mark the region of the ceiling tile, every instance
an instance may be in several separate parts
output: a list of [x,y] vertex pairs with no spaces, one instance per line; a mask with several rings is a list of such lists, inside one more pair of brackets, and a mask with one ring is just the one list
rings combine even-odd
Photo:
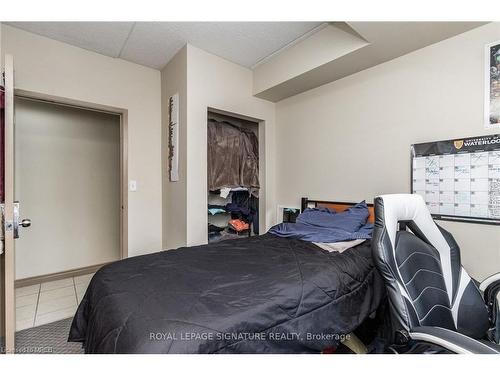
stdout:
[[37,34],[56,40],[112,57],[118,57],[133,27],[134,22],[6,22],[6,24]]
[[175,54],[182,46],[188,43],[243,66],[250,67],[262,59],[285,46],[321,24],[320,22],[138,22],[135,26],[120,56],[120,58],[158,69],[162,68]]
[[321,24],[320,22],[140,22],[136,23],[132,22],[8,22],[9,25],[56,40],[112,57],[119,57],[129,61],[158,69],[162,68],[175,54],[183,46],[188,43],[248,68]]

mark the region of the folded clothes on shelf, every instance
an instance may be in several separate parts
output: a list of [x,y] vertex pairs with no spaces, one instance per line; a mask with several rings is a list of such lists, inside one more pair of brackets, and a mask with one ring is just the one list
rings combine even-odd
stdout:
[[208,207],[208,213],[212,214],[210,215],[215,215],[221,213],[226,213],[227,211],[224,205],[217,205],[209,204]]
[[236,232],[232,232],[232,230],[228,228],[226,228],[226,229],[220,232],[215,232],[209,233],[208,237],[209,243],[212,243],[241,238],[243,236]]
[[224,227],[220,227],[212,224],[208,224],[208,233],[218,233],[224,230],[226,228]]

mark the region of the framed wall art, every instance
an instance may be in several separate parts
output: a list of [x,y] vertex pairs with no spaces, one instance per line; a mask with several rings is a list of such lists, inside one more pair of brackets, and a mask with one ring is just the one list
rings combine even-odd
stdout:
[[484,125],[486,129],[500,128],[500,41],[486,45],[485,54],[485,92],[484,115]]

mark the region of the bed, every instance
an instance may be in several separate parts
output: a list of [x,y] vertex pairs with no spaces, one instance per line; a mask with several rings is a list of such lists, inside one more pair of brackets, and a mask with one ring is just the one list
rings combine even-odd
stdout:
[[[342,252],[330,252],[310,242],[295,238],[285,238],[268,232],[263,235],[199,246],[187,247],[126,259],[104,266],[95,274],[78,308],[71,327],[69,341],[81,342],[86,353],[317,353],[329,348],[335,348],[346,335],[354,331],[376,311],[385,296],[384,283],[372,263],[369,240]],[[329,207],[340,212],[350,208],[354,204],[311,200],[303,198],[303,207]],[[370,204],[368,222],[373,222],[373,208]]]

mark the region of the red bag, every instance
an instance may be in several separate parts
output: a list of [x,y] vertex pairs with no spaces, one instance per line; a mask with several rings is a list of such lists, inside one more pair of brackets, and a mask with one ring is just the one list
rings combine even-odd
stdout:
[[249,228],[249,224],[242,221],[243,220],[237,219],[233,219],[228,222],[232,229],[233,228],[235,231],[239,232],[250,229]]

